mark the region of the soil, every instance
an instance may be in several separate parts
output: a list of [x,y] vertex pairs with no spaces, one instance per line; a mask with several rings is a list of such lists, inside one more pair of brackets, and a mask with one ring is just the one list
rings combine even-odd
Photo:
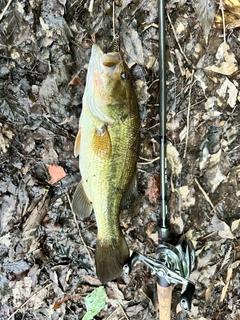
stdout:
[[[77,133],[87,69],[92,43],[97,42],[105,51],[113,49],[113,1],[94,0],[91,13],[90,1],[58,0],[8,1],[0,0],[0,143],[0,319],[82,319],[86,312],[85,297],[101,284],[96,276],[94,266],[94,252],[97,229],[94,214],[88,219],[77,221],[71,209],[71,198],[80,179],[78,160],[73,154],[75,137]],[[166,4],[167,102],[168,207],[172,233],[178,237],[184,232],[195,248],[196,262],[189,278],[197,285],[190,312],[180,311],[178,304],[182,288],[178,284],[173,290],[172,319],[240,320],[240,158],[239,109],[240,99],[239,88],[240,38],[239,27],[240,9],[234,0],[221,1],[223,7],[212,1],[171,1]],[[121,213],[121,224],[130,248],[149,257],[154,256],[157,245],[157,222],[160,210],[159,192],[159,78],[158,57],[159,53],[157,1],[123,0],[115,1],[114,20],[115,35],[119,37],[119,47],[132,73],[141,115],[140,142],[138,168],[138,187],[139,195],[130,208]],[[158,319],[156,278],[143,263],[137,263],[129,276],[125,275],[103,286],[107,295],[105,306],[93,319]]]

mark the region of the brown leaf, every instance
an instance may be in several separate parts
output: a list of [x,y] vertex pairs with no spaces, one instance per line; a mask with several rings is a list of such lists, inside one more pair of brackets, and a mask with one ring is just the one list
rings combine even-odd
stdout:
[[72,295],[68,295],[57,300],[54,305],[53,308],[55,310],[59,309],[61,306],[61,304],[69,300],[70,299],[71,299],[76,295],[74,294],[70,294]]
[[83,275],[83,276],[88,283],[93,286],[100,286],[101,284],[100,280],[99,280],[95,277],[94,277],[87,275]]
[[149,201],[153,203],[154,202],[156,202],[159,196],[159,189],[160,181],[159,174],[154,174],[154,175],[150,177],[147,183],[147,189],[145,191],[145,196],[146,194],[149,198]]
[[223,0],[224,5],[225,9],[226,9],[235,15],[240,18],[240,4],[239,0]]
[[78,76],[74,76],[70,82],[69,84],[71,85],[75,85],[79,84],[83,86],[82,83],[82,79]]

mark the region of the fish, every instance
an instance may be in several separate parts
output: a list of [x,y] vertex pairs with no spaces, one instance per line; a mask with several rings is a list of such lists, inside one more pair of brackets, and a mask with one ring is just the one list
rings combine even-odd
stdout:
[[96,274],[101,282],[105,283],[119,277],[122,272],[122,266],[129,256],[129,248],[120,226],[119,216],[121,208],[126,207],[137,194],[136,166],[138,153],[139,137],[139,116],[137,99],[133,88],[130,71],[123,59],[120,52],[114,52],[104,53],[98,44],[93,44],[91,51],[82,103],[82,109],[79,122],[79,130],[75,140],[74,155],[79,157],[79,165],[81,176],[81,180],[74,193],[72,204],[73,210],[78,218],[87,218],[94,210],[97,226],[97,235],[95,253]]

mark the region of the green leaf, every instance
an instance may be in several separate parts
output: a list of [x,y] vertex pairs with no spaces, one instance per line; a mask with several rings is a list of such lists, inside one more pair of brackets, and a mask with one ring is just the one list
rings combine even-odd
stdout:
[[100,286],[87,295],[84,301],[86,306],[87,312],[84,316],[82,320],[92,320],[94,316],[98,314],[105,305],[106,299],[106,293],[103,286]]

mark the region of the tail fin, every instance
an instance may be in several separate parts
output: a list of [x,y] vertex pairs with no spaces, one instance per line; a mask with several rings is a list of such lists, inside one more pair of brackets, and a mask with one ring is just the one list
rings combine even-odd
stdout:
[[114,279],[118,277],[122,272],[122,267],[124,263],[129,257],[129,252],[128,245],[121,231],[117,239],[97,239],[95,255],[96,265],[96,272],[99,279],[103,284]]

